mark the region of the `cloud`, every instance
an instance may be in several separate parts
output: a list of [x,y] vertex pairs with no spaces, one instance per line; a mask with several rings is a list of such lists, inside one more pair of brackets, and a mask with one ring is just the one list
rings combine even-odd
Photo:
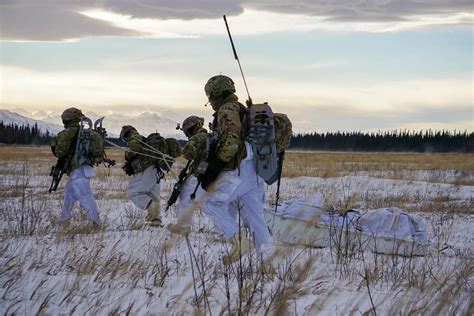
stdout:
[[74,39],[89,36],[141,36],[145,34],[129,29],[125,29],[115,26],[108,22],[90,18],[75,11],[75,6],[68,6],[28,5],[22,6],[1,4],[0,7],[0,35],[3,40],[10,40],[29,41],[33,40],[42,41],[58,41]]
[[264,0],[249,3],[247,7],[259,10],[266,10],[283,13],[291,13],[322,16],[327,17],[327,19],[337,21],[356,21],[360,22],[389,21],[396,21],[414,19],[418,16],[435,15],[448,15],[460,13],[467,13],[472,11],[472,2],[463,0],[420,0],[416,1],[384,0],[368,0],[362,1],[340,0],[323,1],[301,0],[284,2],[277,0]]
[[[159,1],[155,0],[105,0],[101,1],[85,0],[38,1],[22,0],[4,0],[0,5],[0,16],[1,38],[5,40],[47,40],[52,41],[94,36],[142,36],[148,34],[159,37],[204,35],[216,33],[216,29],[221,30],[221,25],[212,22],[220,19],[223,13],[232,16],[241,16],[248,12],[257,12],[257,16],[250,14],[251,19],[246,26],[247,33],[309,30],[313,29],[375,31],[393,31],[428,25],[463,24],[472,24],[472,1],[456,0],[405,1],[393,0],[373,0],[361,1],[339,0],[326,1],[292,0],[264,1],[180,0]],[[83,15],[79,12],[95,12],[95,14]]]

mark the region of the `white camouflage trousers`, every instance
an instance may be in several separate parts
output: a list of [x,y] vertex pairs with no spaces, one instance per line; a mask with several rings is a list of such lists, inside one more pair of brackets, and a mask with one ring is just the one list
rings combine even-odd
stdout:
[[160,201],[160,182],[159,175],[155,166],[149,166],[145,171],[135,174],[129,182],[127,192],[129,199],[139,208],[144,210],[148,208],[152,201],[159,203]]
[[177,214],[177,225],[186,228],[192,226],[194,212],[196,207],[202,203],[204,196],[205,191],[199,186],[196,192],[196,196],[194,200],[191,199],[191,195],[194,191],[197,185],[198,181],[195,176],[189,176],[183,184],[182,183],[180,194],[178,199]]
[[239,232],[239,225],[235,218],[238,211],[240,210],[240,216],[244,223],[248,225],[255,240],[255,245],[258,250],[272,245],[272,240],[267,227],[263,216],[264,198],[264,180],[257,176],[253,159],[252,149],[248,143],[246,143],[247,155],[246,159],[242,160],[240,166],[240,175],[238,170],[224,171],[220,173],[212,187],[213,191],[209,195],[203,207],[203,212],[210,217],[220,232],[228,239],[232,238],[235,234]]
[[98,208],[91,189],[90,182],[90,178],[95,176],[95,172],[94,168],[88,165],[84,165],[74,170],[70,173],[69,178],[64,187],[64,203],[61,218],[66,221],[70,221],[72,217],[72,210],[76,202],[79,201],[80,207],[87,212],[89,224],[95,223],[100,224]]

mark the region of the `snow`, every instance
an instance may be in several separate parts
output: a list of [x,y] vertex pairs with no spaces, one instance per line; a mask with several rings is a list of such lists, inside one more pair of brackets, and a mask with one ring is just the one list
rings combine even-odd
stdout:
[[[473,186],[452,184],[449,176],[443,181],[429,182],[429,171],[424,171],[412,180],[382,178],[361,174],[323,179],[314,177],[282,178],[281,201],[287,201],[321,192],[330,207],[369,209],[381,207],[395,207],[422,216],[427,222],[427,238],[432,242],[429,254],[423,257],[400,257],[332,248],[321,249],[277,246],[275,256],[261,266],[255,254],[243,258],[241,272],[239,263],[226,268],[221,263],[222,256],[229,247],[215,231],[210,220],[197,210],[189,247],[185,238],[170,234],[165,228],[151,228],[143,224],[144,213],[127,200],[125,192],[128,178],[117,168],[108,171],[100,168],[92,184],[104,224],[97,232],[86,227],[85,215],[75,208],[73,223],[66,229],[57,224],[62,201],[62,189],[52,194],[46,193],[50,183],[49,166],[39,159],[26,164],[21,161],[0,161],[0,200],[0,314],[127,314],[218,314],[242,310],[251,314],[262,314],[266,311],[277,314],[338,315],[370,313],[373,303],[379,315],[418,313],[425,314],[468,314],[468,305],[472,304],[474,243]],[[169,176],[162,186],[162,211],[174,182]],[[172,207],[168,213],[162,214],[165,225],[176,221],[176,208]],[[276,186],[265,188],[269,207],[275,199]]]

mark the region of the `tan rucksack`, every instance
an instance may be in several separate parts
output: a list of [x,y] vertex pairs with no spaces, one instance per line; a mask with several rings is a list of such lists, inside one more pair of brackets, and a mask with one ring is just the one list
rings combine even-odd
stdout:
[[166,140],[168,147],[168,153],[171,157],[175,158],[181,156],[182,153],[180,144],[179,143],[175,138],[166,138]]
[[274,113],[275,137],[275,141],[278,154],[279,153],[286,150],[289,146],[291,141],[292,133],[292,124],[287,115],[282,113]]
[[[166,138],[162,137],[159,133],[153,133],[148,135],[146,139],[147,144],[148,144],[154,148],[158,151],[164,154],[175,158],[181,155],[181,148],[178,141],[173,138]],[[151,159],[154,164],[159,166],[162,171],[169,171],[174,161],[170,159],[165,160],[161,158],[153,158]],[[161,156],[157,153],[154,153],[155,156]]]

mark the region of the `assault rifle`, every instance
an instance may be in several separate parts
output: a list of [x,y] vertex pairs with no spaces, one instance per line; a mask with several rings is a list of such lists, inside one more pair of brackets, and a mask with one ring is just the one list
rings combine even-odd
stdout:
[[189,160],[186,165],[181,171],[178,177],[178,181],[174,184],[172,192],[167,202],[167,206],[165,211],[169,211],[168,210],[177,200],[181,192],[181,187],[184,182],[189,174],[189,169],[191,165],[192,161],[193,160]]
[[71,154],[67,157],[58,159],[56,165],[52,166],[50,173],[50,177],[51,175],[53,177],[52,182],[49,189],[49,193],[53,192],[51,191],[56,191],[64,173],[68,172],[67,171],[68,166],[72,158],[72,154]]

